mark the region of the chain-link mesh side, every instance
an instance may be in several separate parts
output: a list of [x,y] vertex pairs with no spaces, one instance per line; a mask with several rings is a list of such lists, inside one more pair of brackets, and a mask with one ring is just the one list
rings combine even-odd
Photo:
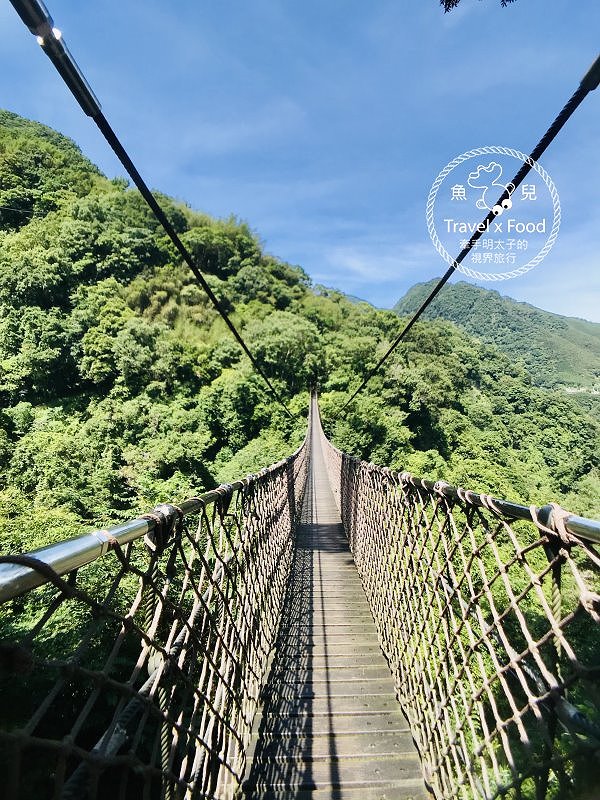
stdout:
[[510,504],[441,484],[434,484],[354,459],[334,448],[323,435],[323,446],[330,478],[353,553],[396,684],[396,690],[422,758],[425,777],[436,798],[594,798],[600,782],[600,557],[594,545],[568,532],[563,522],[567,513],[554,506],[551,525],[541,517],[551,509],[529,509],[530,521],[507,518],[498,506]]
[[[175,523],[168,537],[156,535],[121,547],[113,542],[114,555],[103,556],[88,566],[60,577],[54,570],[32,556],[3,557],[4,564],[19,565],[43,572],[46,584],[0,605],[0,731],[2,796],[8,800],[83,799],[232,798],[245,769],[245,752],[277,629],[292,556],[294,527],[302,504],[309,457],[307,441],[292,457],[231,486],[223,486],[194,503],[199,512],[190,516],[171,506]],[[158,509],[147,517],[161,517]]]

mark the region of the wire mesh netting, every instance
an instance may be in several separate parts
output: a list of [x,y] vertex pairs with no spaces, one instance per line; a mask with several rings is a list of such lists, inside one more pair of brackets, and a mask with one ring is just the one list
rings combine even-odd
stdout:
[[[53,798],[226,798],[235,796],[246,769],[246,753],[277,634],[294,554],[294,529],[302,506],[309,462],[310,425],[306,442],[293,456],[248,478],[177,506],[160,506],[150,514],[145,548],[140,540],[121,545],[107,531],[93,534],[115,553],[79,569],[55,570],[35,554],[3,557],[1,569],[23,569],[41,585],[7,593],[0,574],[0,640],[0,735],[3,796],[17,800]],[[337,450],[323,435],[315,415],[333,490],[402,705],[420,754],[427,783],[436,798],[593,798],[600,779],[600,597],[598,590],[600,557],[593,543],[570,529],[572,517],[558,507],[527,508],[362,462]]]
[[510,519],[498,504],[511,504],[363,462],[339,451],[323,436],[322,441],[330,478],[350,544],[395,682],[398,698],[407,716],[422,759],[426,782],[437,798],[595,798],[600,784],[600,556],[593,544],[568,532],[563,521],[569,516],[559,507],[530,508],[530,521]]
[[198,511],[192,516],[171,505],[172,515],[154,512],[154,535],[122,546],[108,538],[114,552],[85,567],[60,575],[32,555],[3,557],[4,568],[24,567],[43,576],[44,585],[6,601],[0,608],[0,728],[2,796],[22,800],[52,798],[228,798],[234,794],[244,773],[246,748],[276,633],[293,553],[293,534],[305,487],[309,453],[307,441],[293,456],[257,474],[188,502]]

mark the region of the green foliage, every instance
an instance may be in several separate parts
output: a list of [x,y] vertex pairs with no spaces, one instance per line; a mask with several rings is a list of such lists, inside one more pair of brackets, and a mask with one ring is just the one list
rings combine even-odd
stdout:
[[49,399],[55,395],[57,384],[62,386],[64,390],[72,388],[77,379],[75,364],[69,356],[69,351],[72,340],[72,332],[69,318],[59,308],[42,309],[34,305],[20,309],[5,307],[3,317],[0,321],[0,384],[7,395],[13,397],[27,397],[34,400]]
[[[477,338],[500,349],[512,359],[523,363],[534,384],[548,388],[571,387],[581,390],[586,394],[600,391],[600,324],[553,314],[465,282],[446,285],[424,314],[425,319],[444,319],[452,321]],[[436,280],[413,286],[395,306],[397,313],[403,316],[413,314],[437,282]]]
[[267,464],[274,463],[288,456],[291,451],[290,442],[275,430],[254,439],[229,457],[223,462],[221,457],[215,464],[217,477],[219,482],[231,482],[245,475],[258,472]]
[[[106,180],[69,140],[44,127],[0,111],[0,194],[15,211],[0,213],[0,484],[4,550],[23,550],[82,531],[82,525],[105,526],[147,510],[152,504],[202,492],[221,480],[232,480],[289,454],[303,439],[309,387],[319,385],[324,424],[339,446],[363,458],[522,501],[544,503],[555,498],[581,514],[599,513],[600,453],[596,395],[535,387],[522,365],[541,356],[534,333],[541,326],[576,347],[597,343],[595,327],[525,308],[517,312],[499,296],[471,287],[443,297],[447,308],[462,312],[467,304],[478,326],[496,309],[495,337],[509,355],[441,320],[419,324],[382,372],[342,416],[338,410],[401,328],[398,316],[323,287],[312,288],[305,272],[264,253],[253,231],[235,219],[214,220],[160,194],[159,202],[192,251],[214,292],[231,314],[262,365],[297,416],[291,421],[268,395],[247,360],[139,196],[122,179]],[[586,383],[596,355],[592,345],[571,369]],[[522,326],[533,348],[518,359],[508,345]]]
[[245,223],[238,223],[233,217],[226,221],[211,222],[208,218],[199,222],[203,223],[192,227],[183,238],[195,261],[202,271],[207,271],[221,278],[236,274],[241,267],[252,266],[258,259],[260,251],[258,243]]
[[304,389],[315,385],[324,374],[324,359],[319,331],[314,324],[300,316],[287,311],[276,311],[262,320],[251,323],[246,329],[246,336],[249,347],[270,377],[277,378],[284,382],[292,394],[295,390]]
[[78,147],[70,140],[49,128],[22,118],[8,111],[0,110],[0,230],[16,230],[25,225],[35,216],[42,216],[61,207],[64,201],[89,193],[100,175],[96,167],[82,155]]
[[[340,407],[389,346],[401,327],[400,317],[320,286],[312,290],[305,272],[263,253],[258,239],[246,225],[233,219],[213,220],[159,194],[159,202],[192,251],[206,278],[292,411],[292,420],[270,397],[241,350],[137,194],[122,180],[107,181],[64,137],[38,125],[0,111],[0,207],[0,257],[0,551],[21,552],[82,533],[87,526],[105,527],[149,510],[154,504],[199,494],[221,481],[232,481],[289,455],[303,440],[310,387],[318,386],[324,428],[340,448],[364,459],[526,503],[544,504],[553,499],[582,515],[600,515],[600,402],[592,390],[600,377],[599,326],[546,313],[464,284],[448,288],[428,322],[419,323],[368,387],[342,414]],[[44,645],[55,659],[72,649],[74,633],[84,617],[65,606],[54,615]],[[77,579],[96,597],[108,579],[108,561],[101,559]],[[25,630],[39,614],[36,595],[17,600],[15,624]],[[411,291],[398,308],[408,314],[428,286]],[[13,699],[14,705],[35,702],[36,692]],[[584,630],[578,637],[593,651],[598,645]],[[511,560],[509,543],[499,541],[501,558]],[[524,597],[524,609],[535,624],[533,606]],[[497,600],[507,602],[499,585]],[[538,641],[545,634],[533,624]]]

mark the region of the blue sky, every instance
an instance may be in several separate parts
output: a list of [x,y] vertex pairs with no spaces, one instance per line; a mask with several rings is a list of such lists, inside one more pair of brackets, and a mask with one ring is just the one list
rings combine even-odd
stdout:
[[[233,214],[247,221],[263,240],[266,250],[307,270],[314,282],[334,287],[389,308],[413,283],[440,275],[446,266],[428,239],[424,208],[431,184],[442,167],[461,152],[487,145],[501,145],[529,152],[576,87],[598,52],[599,0],[520,0],[502,9],[499,0],[462,0],[459,8],[446,16],[436,0],[331,0],[327,2],[279,0],[227,0],[221,3],[112,0],[78,3],[71,0],[48,0],[47,6],[103,106],[103,110],[149,184],[217,217]],[[563,224],[556,245],[541,265],[523,277],[488,286],[551,311],[600,321],[600,226],[598,222],[600,89],[592,93],[541,160],[560,192]],[[123,173],[92,122],[83,114],[7,0],[0,0],[0,106],[54,127],[69,136],[110,177]]]

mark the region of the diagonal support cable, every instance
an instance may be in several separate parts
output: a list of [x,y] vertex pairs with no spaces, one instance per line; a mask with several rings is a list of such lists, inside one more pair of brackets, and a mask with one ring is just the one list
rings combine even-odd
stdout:
[[281,405],[289,417],[293,418],[292,414],[260,364],[249,348],[217,297],[196,265],[191,254],[180,238],[136,168],[128,154],[103,114],[99,112],[93,119],[131,178],[167,234],[207,295],[209,299],[250,361],[255,370],[263,379],[275,400]]
[[24,23],[36,37],[38,42],[57,70],[85,113],[92,118],[146,202],[215,308],[250,361],[254,369],[262,378],[276,402],[283,408],[288,417],[294,417],[279,393],[233,323],[221,302],[210,287],[188,249],[182,241],[147,185],[103,113],[99,102],[68,49],[60,30],[54,25],[54,21],[41,0],[10,0],[13,6]]
[[[546,132],[512,180],[513,192],[520,185],[532,168],[534,162],[538,160],[588,94],[600,84],[600,56],[598,56],[582,80],[578,88],[552,123]],[[377,373],[434,299],[453,274],[477,241],[496,216],[490,211],[455,260],[392,343],[376,365],[372,368],[359,386],[341,408],[339,414],[343,412]],[[497,201],[497,206],[510,196],[510,192],[506,189]]]

